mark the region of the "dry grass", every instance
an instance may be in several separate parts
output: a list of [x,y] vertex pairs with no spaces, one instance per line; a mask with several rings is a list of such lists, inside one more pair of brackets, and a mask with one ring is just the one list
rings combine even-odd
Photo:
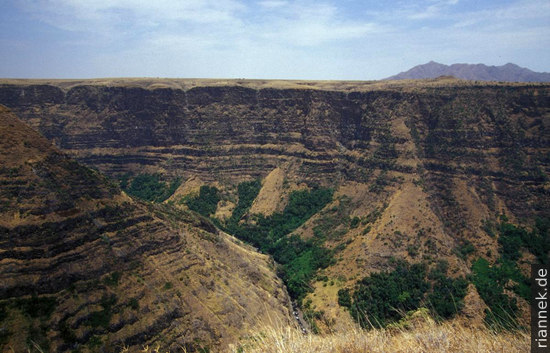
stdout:
[[376,352],[420,352],[427,353],[460,352],[464,353],[503,352],[528,352],[530,345],[530,339],[527,332],[506,332],[496,333],[488,329],[469,327],[463,322],[456,321],[439,324],[430,319],[412,329],[389,329],[364,331],[357,328],[352,328],[344,333],[319,336],[315,335],[303,335],[299,330],[289,327],[279,328],[267,327],[231,349],[231,353],[284,353],[288,352],[317,353],[353,353]]
[[[243,353],[375,353],[379,352],[398,353],[444,353],[449,352],[472,353],[492,353],[496,352],[509,353],[520,353],[529,351],[530,343],[529,333],[525,331],[503,331],[496,332],[485,327],[471,327],[462,319],[437,323],[426,314],[427,310],[420,309],[417,313],[407,313],[407,318],[385,329],[375,329],[366,331],[356,327],[350,327],[346,332],[323,335],[303,334],[297,327],[269,325],[242,339],[239,344],[232,345],[227,349],[219,350],[215,348],[206,351],[212,352]],[[140,349],[131,349],[124,347],[118,352],[125,353],[135,352],[148,353],[161,353],[168,352],[167,348],[161,348],[160,344],[156,343],[152,345],[145,345]],[[170,350],[185,353],[189,352],[182,345]],[[43,353],[39,346],[33,343],[34,347],[38,352]]]
[[549,83],[521,82],[494,82],[461,80],[450,77],[418,80],[360,81],[350,80],[292,80],[270,79],[225,79],[221,78],[215,79],[185,78],[106,78],[84,79],[12,79],[0,78],[0,84],[30,85],[41,84],[53,85],[66,90],[82,85],[138,87],[146,89],[153,89],[166,88],[187,90],[197,87],[219,87],[236,86],[254,89],[263,89],[267,88],[278,89],[299,89],[341,91],[347,92],[358,91],[385,90],[385,89],[414,90],[419,88],[434,87],[493,86],[536,86],[545,87]]

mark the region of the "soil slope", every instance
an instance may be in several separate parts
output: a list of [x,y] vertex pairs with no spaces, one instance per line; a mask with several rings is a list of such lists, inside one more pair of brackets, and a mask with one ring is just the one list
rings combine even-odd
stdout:
[[[495,264],[500,254],[496,227],[502,213],[513,223],[531,227],[537,217],[550,217],[550,85],[519,83],[477,83],[443,78],[438,80],[391,82],[333,82],[194,80],[7,81],[0,85],[0,103],[8,106],[65,152],[88,166],[92,166],[114,178],[127,174],[159,173],[167,182],[181,176],[184,185],[195,185],[194,180],[219,187],[223,194],[218,215],[222,221],[237,202],[237,183],[260,178],[264,185],[249,213],[268,213],[283,209],[290,191],[321,185],[335,189],[333,201],[294,232],[304,239],[325,239],[324,246],[334,250],[336,261],[319,274],[330,280],[312,282],[313,293],[308,297],[317,310],[322,309],[328,317],[319,325],[336,326],[346,312],[337,304],[337,291],[342,288],[349,288],[369,273],[387,270],[392,259],[398,258],[413,262],[424,262],[432,266],[441,259],[449,262],[449,276],[469,275],[473,260],[482,257]],[[534,256],[523,251],[519,264],[526,274]],[[484,306],[479,300],[469,300],[465,313]],[[480,298],[471,285],[467,298]],[[520,298],[518,303],[525,308],[527,303]]]
[[231,343],[260,323],[270,322],[291,323],[288,297],[271,260],[216,229],[209,221],[189,212],[175,210],[165,206],[140,203],[121,193],[117,185],[99,173],[70,159],[4,107],[0,106],[0,326],[0,345],[4,351],[24,351],[38,347],[44,351],[94,351],[119,352],[125,347],[132,351],[140,351],[144,346],[159,347],[163,350],[185,347],[189,351],[208,348],[215,351]]

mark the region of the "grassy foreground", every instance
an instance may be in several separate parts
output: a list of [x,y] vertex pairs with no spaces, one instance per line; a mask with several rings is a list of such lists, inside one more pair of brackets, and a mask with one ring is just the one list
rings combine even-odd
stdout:
[[255,335],[250,337],[246,343],[232,347],[229,351],[233,353],[283,353],[292,352],[315,353],[354,353],[377,352],[420,352],[424,353],[461,352],[467,353],[500,352],[528,352],[530,345],[529,333],[524,331],[514,332],[504,331],[497,333],[486,328],[470,327],[463,321],[449,321],[442,323],[437,323],[429,319],[408,328],[394,328],[366,331],[356,328],[352,328],[344,333],[324,335],[304,335],[297,329],[288,327],[282,328],[265,328]]
[[[240,343],[232,345],[228,349],[220,351],[226,353],[383,353],[447,353],[451,352],[470,353],[522,353],[530,351],[530,337],[529,332],[520,330],[512,331],[501,330],[495,331],[483,326],[471,326],[464,318],[451,320],[438,323],[429,317],[423,308],[418,311],[407,313],[406,317],[397,324],[391,325],[384,329],[363,330],[357,326],[351,327],[343,333],[335,333],[323,335],[303,334],[297,327],[270,325],[260,329],[248,336],[241,339]],[[140,352],[149,353],[164,353],[159,347],[151,347],[147,346]],[[218,350],[206,350],[206,352],[218,352]],[[182,347],[180,352],[188,352]],[[124,348],[122,352],[129,353]]]
[[[232,346],[224,352],[237,353],[372,353],[383,352],[400,353],[441,353],[450,352],[473,353],[491,353],[495,352],[518,353],[528,352],[530,347],[530,340],[529,333],[525,331],[512,332],[508,331],[495,332],[487,328],[470,327],[462,320],[447,321],[443,323],[437,323],[428,318],[404,326],[366,331],[358,328],[352,328],[344,333],[321,335],[303,335],[298,328],[269,326],[246,338],[240,344]],[[164,352],[158,347],[144,346],[140,352],[149,353],[159,353]],[[43,352],[40,347],[36,346],[37,352]],[[121,352],[127,353],[129,349],[122,349]],[[181,352],[188,353],[182,346]]]

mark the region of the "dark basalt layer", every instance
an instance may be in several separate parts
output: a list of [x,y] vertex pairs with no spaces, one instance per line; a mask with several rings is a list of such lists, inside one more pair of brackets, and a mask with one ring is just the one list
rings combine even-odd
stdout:
[[[222,176],[238,181],[245,176],[264,176],[275,167],[286,162],[299,163],[297,178],[323,183],[348,180],[369,181],[375,170],[389,170],[410,174],[418,173],[437,189],[450,186],[444,180],[459,177],[467,178],[480,185],[491,185],[490,193],[497,193],[520,218],[548,212],[548,191],[540,186],[548,180],[550,140],[548,130],[550,115],[550,85],[467,85],[385,89],[362,92],[349,92],[297,89],[251,88],[235,86],[197,87],[186,90],[166,88],[155,89],[82,85],[65,90],[51,85],[4,85],[0,87],[0,103],[7,105],[57,145],[79,160],[112,176],[130,172],[165,170],[168,178],[197,176],[206,181],[213,181]],[[417,147],[412,151],[407,147],[411,142]],[[395,130],[404,123],[407,130]]]
[[[550,84],[474,84],[443,80],[439,83],[382,87],[354,91],[207,86],[187,89],[97,85],[64,85],[0,84],[0,100],[71,157],[114,178],[127,173],[161,173],[164,179],[199,177],[202,181],[222,183],[226,192],[244,180],[264,176],[279,166],[288,183],[348,188],[348,195],[361,192],[362,214],[349,212],[364,218],[374,209],[384,209],[404,190],[411,192],[384,217],[383,233],[350,231],[351,246],[370,236],[360,247],[369,270],[384,270],[395,253],[414,255],[413,242],[425,248],[422,255],[451,258],[455,270],[466,275],[471,265],[455,253],[461,243],[475,243],[477,254],[495,258],[484,246],[499,247],[493,235],[481,228],[484,222],[495,225],[502,212],[519,224],[531,224],[537,216],[550,217]],[[169,345],[199,348],[197,341],[219,346],[262,320],[241,318],[260,315],[268,299],[280,314],[284,295],[278,280],[270,277],[266,258],[242,250],[206,220],[159,205],[143,205],[122,196],[113,182],[48,148],[45,139],[22,137],[35,134],[22,126],[18,136],[8,136],[3,148],[6,157],[19,154],[19,161],[10,160],[0,172],[1,211],[5,220],[0,229],[1,298],[11,302],[19,298],[56,296],[59,309],[49,322],[60,329],[50,335],[56,347],[68,350],[74,342],[87,345],[95,335],[112,344],[137,344],[163,337]],[[407,212],[404,200],[414,200],[423,212],[416,213],[404,234],[391,224]],[[356,266],[357,251],[341,262]],[[139,311],[128,310],[132,298],[139,302]],[[116,272],[122,273],[119,285],[110,285]],[[258,275],[272,284],[258,288]],[[317,219],[305,227],[315,227]]]
[[238,245],[207,221],[192,214],[139,203],[122,194],[115,184],[99,173],[83,166],[58,151],[45,139],[18,119],[4,107],[0,106],[0,267],[0,307],[4,313],[0,318],[2,333],[1,349],[25,351],[30,342],[35,342],[45,350],[64,352],[86,347],[91,351],[119,352],[124,346],[136,351],[145,345],[157,343],[165,350],[183,347],[190,351],[208,347],[223,347],[239,338],[245,325],[253,325],[272,316],[281,320],[290,320],[287,296],[281,281],[275,275],[268,258]]

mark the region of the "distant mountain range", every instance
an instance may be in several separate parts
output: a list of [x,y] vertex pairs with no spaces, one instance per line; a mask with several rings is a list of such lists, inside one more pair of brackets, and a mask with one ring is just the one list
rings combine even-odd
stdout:
[[525,82],[550,82],[550,73],[541,73],[530,70],[511,63],[501,66],[489,66],[482,64],[454,64],[450,66],[431,61],[429,63],[416,66],[405,72],[386,78],[386,80],[419,79],[423,79],[434,78],[442,76],[453,76],[457,78],[469,80],[492,81]]

